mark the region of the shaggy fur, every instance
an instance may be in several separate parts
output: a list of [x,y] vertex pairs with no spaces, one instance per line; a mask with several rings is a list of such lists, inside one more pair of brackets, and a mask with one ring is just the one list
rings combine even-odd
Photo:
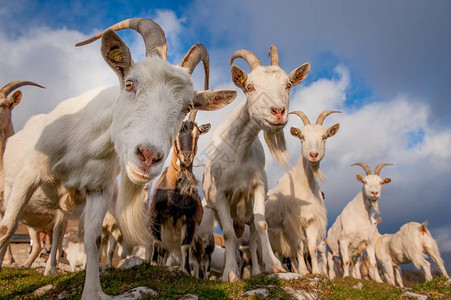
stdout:
[[[236,256],[236,241],[235,232],[241,232],[245,224],[249,224],[251,228],[250,253],[254,253],[252,269],[253,274],[260,273],[259,260],[256,256],[257,250],[257,243],[261,245],[262,260],[265,272],[277,272],[284,271],[279,260],[274,255],[270,245],[265,217],[265,205],[267,186],[267,180],[265,170],[265,158],[263,146],[257,136],[261,130],[265,133],[265,139],[274,158],[282,165],[287,166],[285,141],[283,137],[283,128],[287,121],[289,94],[289,90],[305,78],[309,70],[309,63],[296,69],[288,75],[278,65],[262,66],[259,62],[255,64],[256,57],[251,64],[252,72],[248,74],[236,66],[232,66],[232,80],[236,86],[242,89],[247,99],[225,118],[215,131],[210,142],[210,148],[203,181],[203,189],[207,203],[215,210],[224,233],[226,258],[222,281],[234,281],[238,279],[238,268]],[[236,54],[248,52],[244,50],[238,50],[232,57],[231,64],[235,57],[243,57]]]
[[[339,128],[339,123],[327,129],[320,125],[313,125],[307,124],[303,129],[292,128],[291,132],[293,136],[300,138],[302,145],[301,155],[296,166],[281,177],[277,186],[269,191],[266,203],[266,219],[269,227],[268,232],[272,248],[274,252],[290,259],[294,271],[303,275],[308,272],[304,257],[306,253],[310,256],[312,269],[312,273],[320,273],[317,258],[317,248],[319,243],[325,239],[327,223],[327,212],[319,185],[314,176],[319,173],[319,165],[325,154],[325,143],[327,138],[335,135]],[[316,153],[315,159],[311,157],[310,153]]]

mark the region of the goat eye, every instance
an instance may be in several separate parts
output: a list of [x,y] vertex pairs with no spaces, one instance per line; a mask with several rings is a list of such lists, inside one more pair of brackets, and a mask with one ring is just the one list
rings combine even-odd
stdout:
[[305,139],[304,135],[300,135],[299,139],[300,138],[303,142]]
[[128,91],[134,90],[133,89],[134,86],[132,81],[131,80],[127,80],[125,84],[125,89]]
[[288,90],[291,89],[292,85],[289,81],[286,85],[286,89]]
[[248,92],[255,91],[255,89],[253,85],[249,84],[249,86],[248,84],[246,88]]
[[185,114],[188,114],[193,108],[194,107],[190,104],[187,106],[186,106],[184,110]]
[[324,142],[327,138],[327,136],[325,135],[324,136],[323,134],[322,139]]

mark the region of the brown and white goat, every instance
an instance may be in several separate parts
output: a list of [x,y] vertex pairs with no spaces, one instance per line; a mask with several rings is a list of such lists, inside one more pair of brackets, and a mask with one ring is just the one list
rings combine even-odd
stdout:
[[[195,251],[194,246],[197,250],[202,248],[194,239],[197,228],[202,221],[203,211],[201,200],[198,191],[198,182],[192,172],[193,166],[193,161],[197,151],[197,143],[199,136],[208,132],[210,128],[210,124],[206,124],[198,126],[195,121],[196,112],[194,110],[187,121],[184,121],[174,143],[172,158],[169,167],[164,171],[156,185],[154,194],[150,210],[152,220],[151,229],[153,235],[155,239],[155,245],[163,259],[162,263],[165,263],[166,259],[171,252],[181,252],[182,261],[181,269],[190,274],[189,258],[190,253]],[[199,277],[198,270],[194,276]]]

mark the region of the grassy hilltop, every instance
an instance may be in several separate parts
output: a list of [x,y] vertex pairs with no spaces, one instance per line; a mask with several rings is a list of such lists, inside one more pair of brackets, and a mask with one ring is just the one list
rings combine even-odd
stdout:
[[[138,286],[146,286],[158,292],[157,296],[146,295],[143,299],[181,299],[187,294],[197,295],[201,299],[264,299],[262,295],[246,296],[246,291],[262,288],[267,289],[267,299],[292,299],[292,292],[303,291],[314,295],[319,299],[398,299],[406,291],[388,284],[364,280],[357,280],[349,278],[330,281],[322,276],[306,276],[305,278],[287,281],[269,277],[264,274],[245,280],[234,283],[225,283],[214,280],[207,281],[199,280],[176,271],[169,271],[164,268],[147,265],[141,265],[128,270],[107,269],[101,277],[102,288],[108,295],[118,295]],[[34,270],[22,270],[3,268],[0,274],[0,299],[57,299],[63,295],[68,299],[81,299],[84,277],[84,272],[80,272],[65,274],[58,274],[46,277]],[[451,286],[444,277],[439,277],[430,282],[409,286],[410,291],[428,296],[428,299],[451,299]],[[36,289],[50,285],[48,290],[39,296],[32,294]]]

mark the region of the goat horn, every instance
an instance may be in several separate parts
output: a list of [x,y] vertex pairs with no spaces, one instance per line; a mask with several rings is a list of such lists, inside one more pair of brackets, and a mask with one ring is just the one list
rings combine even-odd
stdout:
[[274,66],[280,66],[279,60],[278,51],[277,47],[275,45],[271,45],[270,47],[270,51],[269,51],[268,55],[271,59],[271,65]]
[[36,83],[29,81],[13,81],[4,86],[0,91],[0,95],[2,95],[5,97],[6,97],[14,90],[22,86],[27,85],[38,86],[36,87],[44,88],[44,89],[46,88]]
[[324,119],[329,115],[333,113],[341,113],[341,111],[325,111],[321,113],[316,122],[317,125],[323,125]]
[[254,70],[256,67],[261,66],[261,63],[255,55],[251,52],[247,50],[242,49],[237,51],[232,55],[230,62],[230,65],[232,65],[233,61],[237,58],[243,58],[250,66],[251,70]]
[[80,46],[85,45],[91,43],[100,38],[106,30],[111,29],[117,31],[124,29],[132,29],[138,32],[143,37],[146,49],[146,56],[157,54],[163,59],[167,61],[167,45],[164,31],[162,29],[157,23],[152,20],[143,18],[132,18],[124,20],[113,25],[108,28],[100,33],[84,41],[78,43],[74,46]]
[[377,165],[374,172],[374,175],[379,175],[380,172],[382,168],[386,166],[392,165],[394,164],[388,163],[382,163],[378,165]]
[[371,171],[368,165],[362,162],[358,162],[353,164],[350,166],[354,166],[358,165],[362,167],[365,171],[366,175],[371,175]]
[[303,122],[304,124],[304,126],[309,125],[310,125],[310,122],[307,116],[301,111],[292,111],[294,112],[290,112],[289,114],[293,114],[299,116]]
[[210,70],[209,61],[209,55],[207,50],[203,44],[199,43],[192,46],[181,61],[180,66],[187,69],[190,75],[201,60],[204,66],[205,76],[204,89],[207,90],[209,89],[209,74]]
[[188,121],[193,122],[194,122],[197,114],[197,110],[192,110],[189,115]]

